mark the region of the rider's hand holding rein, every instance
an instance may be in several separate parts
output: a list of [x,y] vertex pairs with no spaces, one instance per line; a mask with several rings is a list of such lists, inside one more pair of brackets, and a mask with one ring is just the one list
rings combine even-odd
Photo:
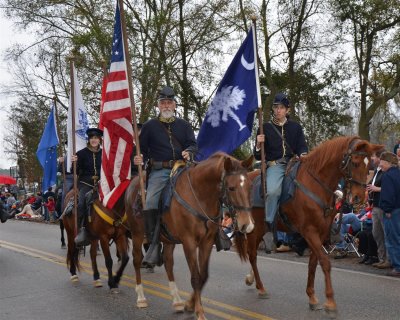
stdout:
[[192,152],[185,150],[183,151],[182,152],[182,156],[184,160],[188,161],[192,161],[193,155],[192,157]]
[[78,156],[75,154],[76,155],[72,155],[71,159],[73,163],[74,162],[78,160]]

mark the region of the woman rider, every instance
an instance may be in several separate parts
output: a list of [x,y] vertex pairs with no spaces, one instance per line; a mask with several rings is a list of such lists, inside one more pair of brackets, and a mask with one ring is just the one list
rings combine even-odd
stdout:
[[101,163],[102,153],[100,148],[103,134],[102,130],[95,128],[89,128],[86,132],[88,139],[87,147],[77,152],[72,160],[77,162],[78,187],[79,191],[78,200],[78,223],[79,231],[75,239],[76,246],[85,246],[90,244],[90,237],[86,229],[87,223],[87,213],[85,201],[85,195],[95,187],[96,187],[100,179]]

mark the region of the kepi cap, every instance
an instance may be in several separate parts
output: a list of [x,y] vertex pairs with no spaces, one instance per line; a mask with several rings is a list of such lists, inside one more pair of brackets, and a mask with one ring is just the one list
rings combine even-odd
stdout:
[[103,136],[103,131],[101,129],[97,128],[90,128],[88,129],[87,129],[86,133],[88,137],[89,138],[94,136],[101,137]]
[[158,96],[158,100],[175,100],[175,95],[174,91],[171,87],[167,86],[165,86],[159,91]]
[[398,158],[396,157],[398,156],[391,152],[383,152],[380,157],[380,160],[383,160],[388,162],[393,165],[398,166],[399,162]]
[[290,103],[286,95],[287,94],[281,93],[277,93],[274,98],[273,105],[283,104],[287,109],[290,105]]

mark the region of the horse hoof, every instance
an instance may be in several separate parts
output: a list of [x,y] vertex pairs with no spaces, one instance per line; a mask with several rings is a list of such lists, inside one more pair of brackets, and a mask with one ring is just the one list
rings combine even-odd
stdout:
[[252,280],[250,275],[247,275],[245,279],[245,282],[247,286],[251,286],[254,282],[254,280],[253,278]]
[[184,311],[185,309],[185,304],[182,302],[175,302],[174,304],[173,302],[173,307],[176,313],[177,312],[179,313]]
[[141,300],[138,300],[137,303],[137,307],[140,308],[147,308],[148,306],[147,300],[145,299]]
[[309,303],[309,306],[310,310],[315,311],[321,310],[323,309],[321,305],[317,303],[315,304],[313,304]]
[[337,317],[337,309],[333,309],[325,307],[325,312],[327,315],[329,319],[336,319]]
[[103,287],[103,284],[101,280],[99,279],[95,280],[94,281],[94,287],[100,288],[98,287]]
[[263,299],[269,299],[270,297],[268,293],[268,291],[267,293],[264,289],[264,291],[258,293],[258,298]]
[[194,311],[194,307],[191,305],[187,303],[185,303],[184,308],[185,311],[191,313],[195,312]]
[[110,291],[112,294],[118,294],[120,292],[118,288],[111,288]]
[[70,278],[71,281],[74,282],[79,282],[79,277],[76,275],[72,275]]

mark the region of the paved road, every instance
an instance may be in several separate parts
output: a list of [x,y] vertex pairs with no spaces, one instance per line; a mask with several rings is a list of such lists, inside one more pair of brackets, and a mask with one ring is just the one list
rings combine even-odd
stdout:
[[[167,279],[162,268],[158,268],[154,274],[144,274],[145,293],[150,303],[150,308],[140,310],[135,307],[136,295],[134,289],[133,269],[130,261],[119,294],[111,294],[106,286],[102,288],[93,288],[88,256],[82,259],[84,268],[80,276],[80,282],[76,284],[71,283],[65,264],[65,250],[60,248],[58,226],[31,222],[10,221],[0,226],[0,320],[95,319],[139,319],[176,319],[181,320],[194,319],[193,315],[186,313],[177,314],[172,311]],[[208,319],[326,319],[323,311],[312,312],[308,310],[308,302],[305,290],[307,269],[306,258],[296,257],[294,253],[283,254],[261,255],[259,265],[263,279],[270,293],[270,299],[258,299],[255,287],[247,287],[244,283],[244,276],[249,270],[248,264],[242,264],[234,252],[213,253],[210,268],[210,277],[203,294],[203,301]],[[399,280],[368,272],[373,270],[364,266],[358,266],[353,258],[346,261],[333,261],[339,266],[334,268],[332,274],[339,311],[338,319],[400,319],[400,308],[399,304],[400,284]],[[178,245],[175,255],[176,269],[176,281],[183,299],[187,298],[191,290],[188,269],[181,249]],[[323,303],[323,276],[318,270],[316,284],[316,292]],[[100,255],[98,259],[102,269],[102,278],[106,280],[103,259]]]

